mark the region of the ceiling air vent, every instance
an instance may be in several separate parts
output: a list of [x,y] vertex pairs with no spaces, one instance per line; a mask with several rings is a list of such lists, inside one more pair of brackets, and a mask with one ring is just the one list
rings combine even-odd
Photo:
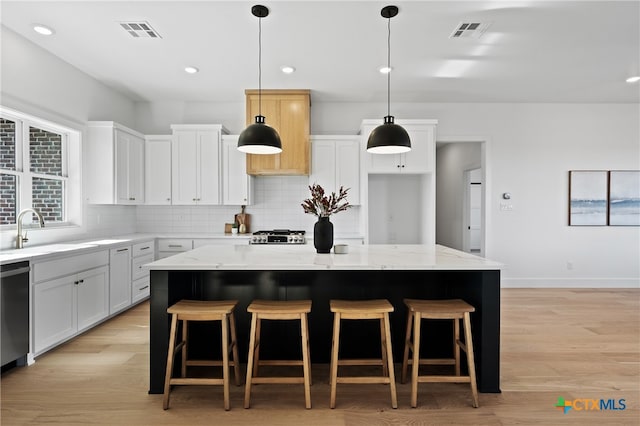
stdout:
[[450,36],[450,38],[480,38],[484,32],[488,29],[491,24],[490,23],[468,22],[460,22],[457,26],[453,32]]
[[137,38],[147,37],[148,38],[162,38],[151,26],[148,22],[144,21],[137,21],[135,22],[120,22],[120,26],[129,33],[132,37]]

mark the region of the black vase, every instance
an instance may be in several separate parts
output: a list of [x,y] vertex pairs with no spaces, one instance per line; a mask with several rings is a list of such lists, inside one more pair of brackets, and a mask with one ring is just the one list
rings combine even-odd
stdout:
[[314,224],[314,245],[318,253],[330,253],[330,251],[333,246],[333,224],[329,221],[329,217],[319,217],[318,221]]

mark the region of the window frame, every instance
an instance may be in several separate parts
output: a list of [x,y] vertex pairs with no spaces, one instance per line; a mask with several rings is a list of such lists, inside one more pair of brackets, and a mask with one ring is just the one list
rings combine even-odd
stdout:
[[[0,117],[15,122],[15,165],[16,170],[0,169],[0,173],[16,176],[16,222],[19,212],[24,209],[32,207],[32,178],[40,178],[61,181],[63,189],[62,204],[63,221],[46,222],[46,229],[56,229],[82,226],[83,211],[82,207],[81,166],[82,160],[80,148],[81,140],[81,132],[70,127],[4,107],[0,105]],[[32,172],[30,161],[30,127],[61,135],[62,167],[61,176]],[[5,231],[17,229],[17,223],[0,225],[0,230]],[[23,224],[27,226],[33,222],[31,215],[24,215]]]

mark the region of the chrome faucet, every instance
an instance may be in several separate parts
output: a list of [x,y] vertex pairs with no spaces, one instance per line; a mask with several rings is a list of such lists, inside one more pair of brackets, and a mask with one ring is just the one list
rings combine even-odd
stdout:
[[39,225],[42,229],[45,226],[44,219],[42,215],[36,210],[31,208],[27,208],[22,210],[19,214],[17,220],[17,231],[16,248],[19,249],[23,248],[23,244],[28,241],[26,230],[24,236],[22,234],[22,218],[26,213],[31,212],[38,217]]

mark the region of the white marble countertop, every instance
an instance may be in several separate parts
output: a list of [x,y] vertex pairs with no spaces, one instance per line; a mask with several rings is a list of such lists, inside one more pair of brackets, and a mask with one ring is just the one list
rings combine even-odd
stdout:
[[1,250],[0,255],[0,264],[23,261],[43,260],[54,256],[74,254],[80,252],[95,250],[109,249],[156,239],[154,234],[129,234],[119,236],[99,237],[91,239],[79,240],[33,246],[28,246],[22,249]]
[[349,246],[349,254],[317,254],[312,244],[303,245],[255,245],[223,246],[208,245],[144,265],[152,270],[321,270],[325,269],[338,270],[491,270],[501,269],[503,264],[440,245],[433,246],[419,245],[361,245]]

